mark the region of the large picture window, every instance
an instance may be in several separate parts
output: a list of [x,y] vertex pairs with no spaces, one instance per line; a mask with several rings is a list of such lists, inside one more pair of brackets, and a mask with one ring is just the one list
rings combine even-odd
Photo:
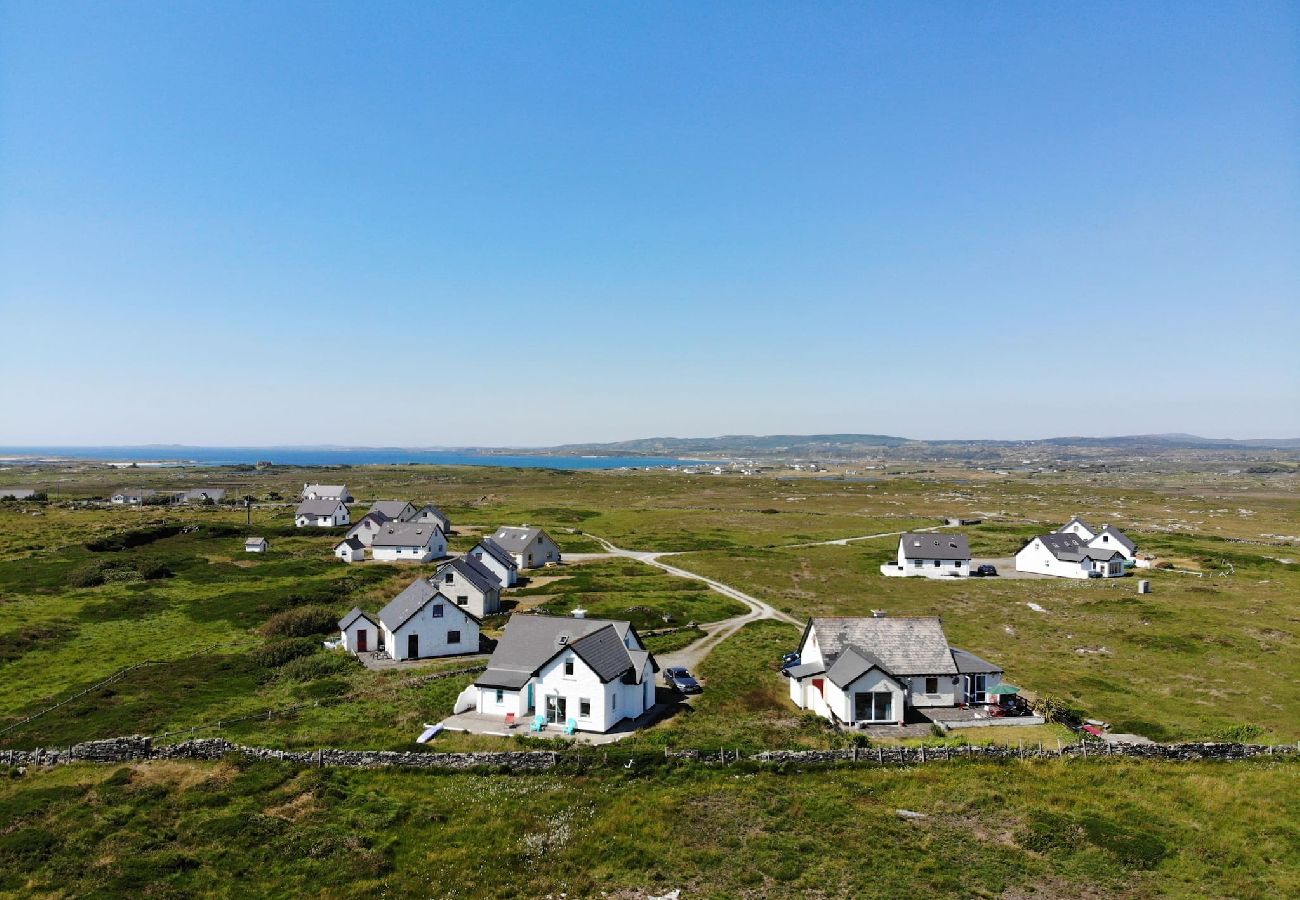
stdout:
[[854,715],[855,721],[894,721],[893,708],[893,693],[887,692],[858,692],[854,694]]

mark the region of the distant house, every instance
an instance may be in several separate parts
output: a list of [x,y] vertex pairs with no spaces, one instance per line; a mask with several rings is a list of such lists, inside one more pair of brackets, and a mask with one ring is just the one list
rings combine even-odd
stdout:
[[369,512],[382,514],[389,520],[400,522],[410,521],[416,514],[416,509],[410,502],[398,500],[380,500],[371,505]]
[[471,549],[467,555],[474,559],[481,565],[493,573],[504,588],[516,586],[518,575],[518,565],[513,556],[493,540],[488,537]]
[[379,624],[370,616],[355,606],[338,624],[340,629],[343,649],[352,654],[375,651],[381,645]]
[[988,692],[1002,681],[1002,668],[949,645],[938,617],[905,617],[875,616],[811,618],[799,646],[800,664],[786,670],[794,704],[845,725],[904,724],[907,708],[950,707],[988,703]]
[[365,559],[366,547],[357,537],[346,537],[335,546],[333,552],[336,557],[348,563],[360,562]]
[[377,561],[425,562],[447,556],[447,543],[444,535],[436,525],[389,522],[375,535],[370,546],[372,558]]
[[1116,549],[1125,560],[1134,560],[1138,554],[1137,548],[1134,542],[1120,530],[1108,524],[1104,524],[1099,528],[1094,528],[1076,516],[1063,526],[1055,531],[1056,534],[1072,534],[1080,538],[1088,547],[1096,549]]
[[345,538],[355,538],[368,548],[373,542],[374,538],[391,519],[383,513],[372,510],[351,526],[346,534]]
[[139,505],[143,503],[147,500],[157,495],[157,491],[150,489],[123,489],[111,495],[110,499],[111,503],[119,505]]
[[26,500],[34,496],[37,492],[35,489],[11,487],[0,487],[0,499]]
[[459,606],[468,609],[479,618],[497,613],[500,609],[500,596],[501,584],[496,575],[469,556],[444,563],[430,580],[439,590]]
[[217,488],[205,488],[203,489],[192,489],[179,493],[176,498],[176,502],[190,504],[216,504],[222,502],[227,493],[225,489]]
[[416,512],[410,521],[421,523],[437,524],[445,534],[450,534],[452,523],[448,516],[437,507],[431,504],[426,504]]
[[525,526],[520,527],[502,526],[491,538],[514,559],[519,569],[527,569],[542,566],[549,562],[560,563],[561,554],[557,544],[541,528]]
[[244,546],[245,552],[254,553],[263,553],[267,552],[269,546],[266,538],[262,537],[250,537],[245,540]]
[[382,644],[394,660],[429,658],[478,652],[480,628],[479,620],[466,609],[456,606],[425,579],[421,578],[415,581],[383,608],[379,615],[380,635]]
[[626,719],[639,717],[655,705],[655,674],[659,667],[630,622],[536,615],[511,616],[484,673],[475,681],[478,713],[503,717],[513,713],[519,720],[543,714],[547,723],[564,726],[572,722],[577,730],[605,733]]
[[880,566],[882,574],[890,576],[956,577],[967,577],[970,573],[971,554],[966,536],[958,533],[931,532],[927,533],[907,533],[900,536],[896,562]]
[[340,499],[310,499],[301,501],[295,512],[295,523],[297,527],[335,527],[347,525],[351,522],[348,507]]
[[332,499],[339,500],[345,503],[352,503],[355,499],[344,485],[304,484],[301,499],[306,500],[327,500]]
[[1035,537],[1015,555],[1015,566],[1017,571],[1062,577],[1089,578],[1095,571],[1102,577],[1117,577],[1124,574],[1123,555],[1116,547],[1093,547],[1074,532],[1057,532]]

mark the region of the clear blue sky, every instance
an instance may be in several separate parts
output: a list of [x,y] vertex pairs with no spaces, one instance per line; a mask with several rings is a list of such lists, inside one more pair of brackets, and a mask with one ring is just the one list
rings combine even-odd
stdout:
[[971,4],[92,3],[7,1],[0,20],[0,444],[81,443],[520,445],[664,435],[866,431],[921,437],[1012,437],[1176,431],[1235,437],[1300,435],[1300,5],[1271,3]]

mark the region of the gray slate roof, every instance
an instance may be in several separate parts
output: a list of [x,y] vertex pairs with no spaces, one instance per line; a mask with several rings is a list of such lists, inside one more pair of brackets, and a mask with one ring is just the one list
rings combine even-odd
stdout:
[[305,484],[301,497],[305,497],[313,493],[320,497],[343,499],[346,495],[346,485]]
[[481,593],[486,593],[493,590],[499,590],[501,584],[494,574],[482,567],[476,560],[467,557],[453,559],[440,566],[435,573],[435,579],[440,582],[445,570],[451,569],[461,576],[473,587]]
[[438,526],[430,524],[402,523],[388,523],[377,532],[371,546],[388,547],[424,546],[429,543]]
[[842,653],[851,647],[866,659],[877,661],[887,673],[898,676],[956,674],[956,668],[940,619],[936,617],[826,617],[810,619],[809,627],[815,629],[819,645],[829,673]]
[[791,667],[786,670],[788,675],[796,679],[825,672],[825,666],[817,663],[801,663],[800,665]]
[[951,653],[959,674],[980,674],[999,673],[1004,672],[1002,668],[968,652],[957,648],[952,648]]
[[112,496],[135,497],[144,498],[156,495],[157,491],[153,489],[123,489],[114,493]]
[[517,564],[513,557],[502,547],[490,538],[484,538],[471,552],[472,555],[477,549],[481,548],[484,553],[508,568],[517,569]]
[[897,679],[889,671],[883,662],[867,651],[851,646],[844,650],[826,672],[827,677],[839,687],[845,688],[864,674],[874,668],[879,669],[897,683]]
[[359,619],[364,619],[372,624],[377,624],[371,616],[355,606],[338,624],[340,630],[346,630]]
[[388,519],[398,519],[409,504],[408,501],[398,500],[381,500],[375,502],[370,508],[369,513],[381,513]]
[[337,550],[338,546],[346,545],[354,551],[364,549],[365,544],[355,537],[348,537],[335,546]]
[[1074,516],[1064,525],[1057,529],[1055,533],[1059,533],[1063,532],[1072,525],[1077,523],[1085,528],[1090,534],[1096,534],[1098,530],[1077,516]]
[[444,522],[450,523],[449,517],[441,510],[433,504],[426,504],[417,509],[416,515],[421,516],[428,513]]
[[1097,536],[1109,535],[1113,541],[1125,547],[1129,552],[1133,552],[1137,546],[1122,532],[1110,525],[1105,525]]
[[1075,534],[1055,532],[1037,537],[1058,561],[1079,562],[1086,558],[1097,560],[1107,560],[1118,554],[1119,550],[1112,548],[1091,548]]
[[509,553],[523,552],[543,530],[537,527],[521,527],[503,526],[493,534],[491,540],[497,543]]
[[965,535],[956,533],[907,533],[900,536],[900,542],[905,558],[912,559],[969,560],[971,556],[968,541]]
[[318,517],[333,516],[341,501],[334,499],[324,499],[322,500],[304,500],[297,507],[295,515],[300,516],[304,515]]
[[591,619],[525,614],[510,617],[485,672],[474,682],[480,686],[516,689],[527,683],[539,669],[566,647],[572,649],[607,682],[648,658],[657,670],[652,655],[641,656],[625,647],[624,640],[632,626],[626,621]]

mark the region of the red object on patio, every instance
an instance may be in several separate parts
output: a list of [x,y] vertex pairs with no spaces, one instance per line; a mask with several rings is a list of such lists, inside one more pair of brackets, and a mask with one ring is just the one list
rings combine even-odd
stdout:
[[516,713],[512,712],[505,713],[505,726],[510,729],[514,728],[516,724]]
[[1095,736],[1101,736],[1103,731],[1095,726],[1089,725],[1083,725],[1081,729]]

